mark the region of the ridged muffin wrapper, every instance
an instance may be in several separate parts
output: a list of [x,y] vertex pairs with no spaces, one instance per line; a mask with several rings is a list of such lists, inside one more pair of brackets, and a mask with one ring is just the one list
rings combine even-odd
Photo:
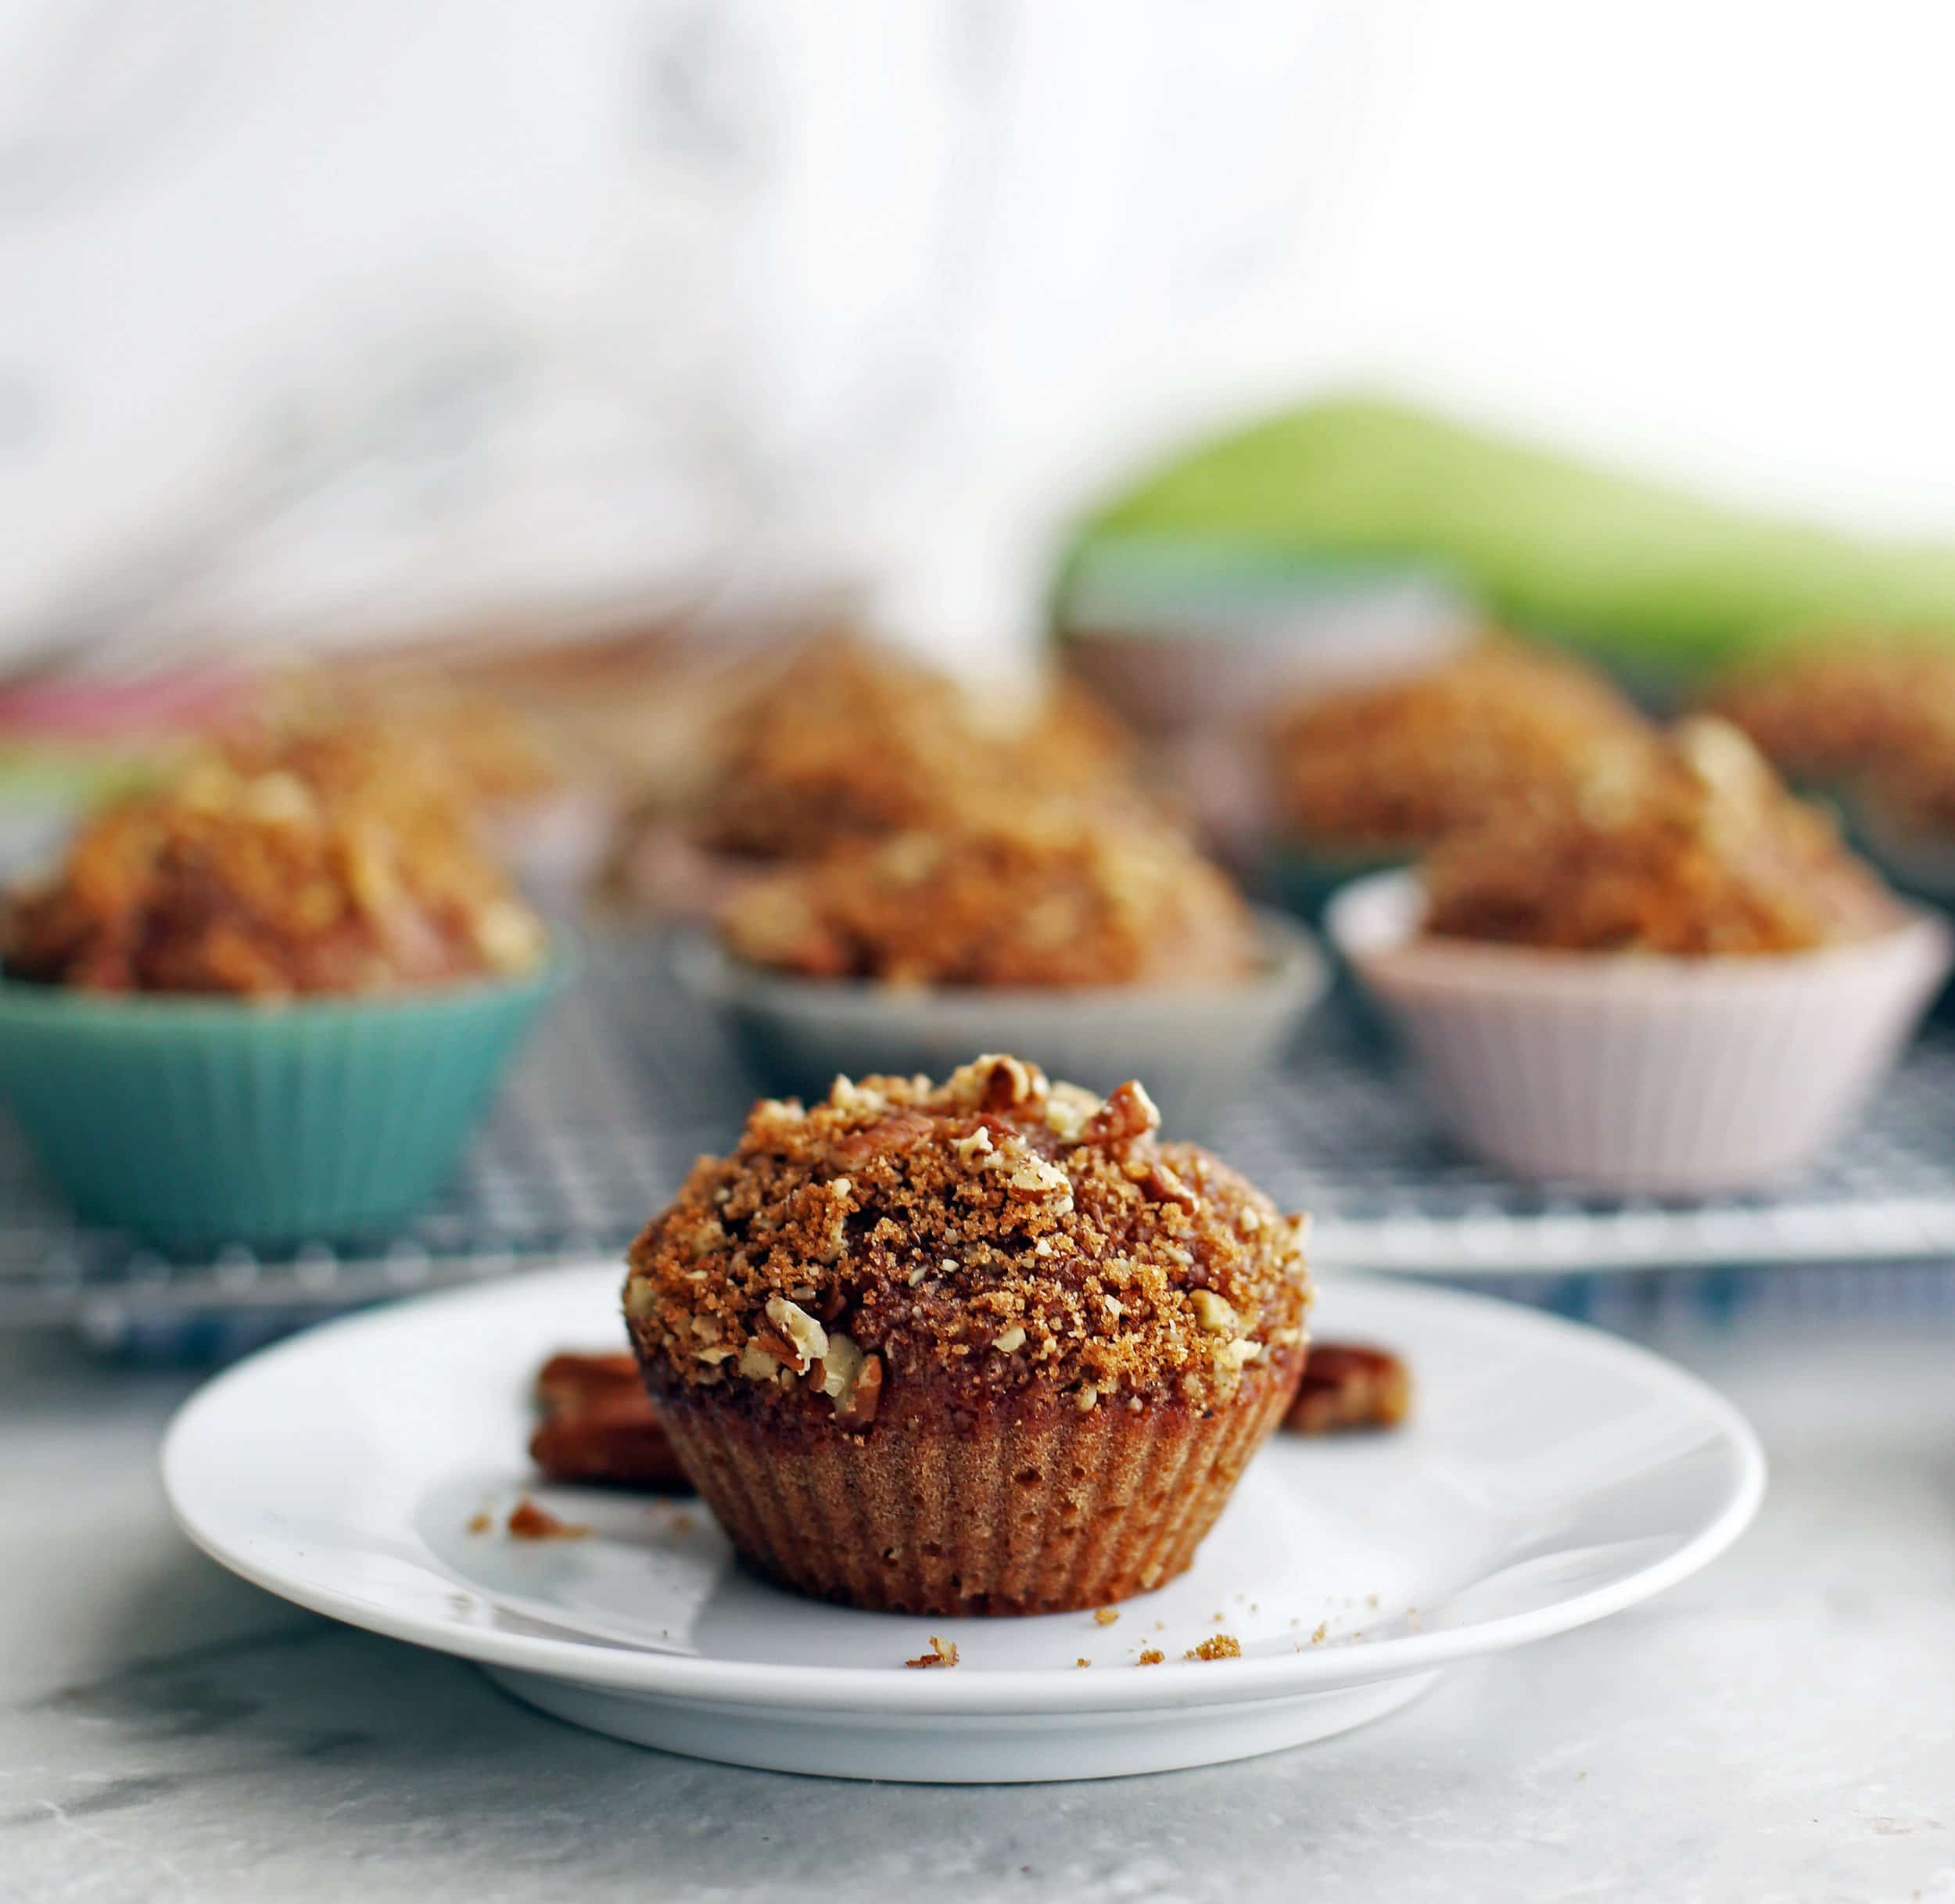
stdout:
[[797,1395],[743,1404],[737,1389],[653,1389],[662,1423],[687,1474],[745,1561],[801,1593],[868,1610],[934,1615],[1036,1614],[1101,1606],[1163,1585],[1187,1569],[1252,1457],[1285,1413],[1302,1372],[1304,1350],[1279,1350],[1247,1369],[1234,1397],[1208,1411],[1178,1401],[1146,1400],[1136,1410],[1117,1393],[1082,1411],[1068,1394],[1042,1386],[963,1415],[927,1389],[906,1401],[888,1393],[877,1422],[855,1433],[824,1418],[827,1404]]

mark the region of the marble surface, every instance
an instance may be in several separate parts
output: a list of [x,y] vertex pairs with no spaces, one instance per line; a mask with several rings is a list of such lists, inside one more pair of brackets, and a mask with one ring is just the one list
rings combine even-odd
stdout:
[[1521,1653],[1456,1669],[1410,1711],[1325,1744],[1219,1770],[1101,1784],[984,1790],[855,1785],[743,1772],[636,1750],[562,1727],[505,1701],[470,1668],[306,1616],[221,1573],[173,1531],[154,1475],[157,1438],[188,1378],[108,1369],[54,1334],[0,1338],[0,1899],[502,1901],[837,1897],[1103,1900],[1491,1900],[1831,1901],[1955,1899],[1955,1332],[1774,1325],[1769,1332],[1695,1332],[1660,1343],[1723,1386],[1756,1422],[1774,1465],[1771,1496],[1753,1531],[1711,1572],[1634,1613]]

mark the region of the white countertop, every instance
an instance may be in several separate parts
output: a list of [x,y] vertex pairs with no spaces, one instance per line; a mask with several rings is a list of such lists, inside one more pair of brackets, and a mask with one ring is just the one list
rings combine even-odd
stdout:
[[561,1727],[510,1703],[468,1667],[307,1616],[221,1573],[173,1531],[154,1473],[160,1430],[189,1379],[104,1368],[57,1334],[0,1339],[0,1899],[268,1901],[830,1899],[1290,1901],[1463,1904],[1595,1898],[1610,1904],[1955,1900],[1955,1331],[1835,1332],[1814,1325],[1664,1340],[1750,1414],[1774,1464],[1770,1496],[1755,1529],[1710,1572],[1638,1611],[1522,1652],[1455,1669],[1409,1711],[1318,1745],[1224,1768],[1107,1783],[986,1789],[866,1786],[741,1771],[642,1752]]

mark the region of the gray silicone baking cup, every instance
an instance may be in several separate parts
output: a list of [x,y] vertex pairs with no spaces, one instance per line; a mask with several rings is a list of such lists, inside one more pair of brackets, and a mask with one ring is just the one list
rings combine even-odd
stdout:
[[1196,1135],[1210,1128],[1276,1063],[1329,984],[1329,966],[1306,930],[1275,913],[1258,913],[1255,921],[1263,955],[1258,970],[1235,984],[1169,988],[1134,987],[1046,991],[897,987],[863,981],[820,981],[779,974],[734,959],[705,933],[684,934],[673,945],[674,966],[690,993],[723,1013],[748,1063],[769,1090],[809,1098],[825,1095],[837,1074],[943,1075],[981,1052],[1007,1052],[1040,1064],[1049,1075],[1104,1092],[1129,1078],[1139,1078],[1160,1106],[1168,1134]]

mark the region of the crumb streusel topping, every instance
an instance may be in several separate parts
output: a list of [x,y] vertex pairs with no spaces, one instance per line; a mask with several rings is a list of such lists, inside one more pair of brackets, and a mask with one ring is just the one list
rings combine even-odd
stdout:
[[938,1086],[923,1078],[839,1079],[825,1103],[759,1103],[731,1155],[699,1160],[673,1205],[647,1228],[631,1248],[624,1307],[636,1346],[658,1393],[741,1383],[759,1400],[832,1412],[844,1428],[865,1429],[907,1384],[932,1382],[968,1407],[1038,1387],[1082,1411],[1168,1399],[1205,1408],[1229,1400],[1250,1364],[1301,1346],[1309,1292],[1300,1217],[1286,1217],[1240,1177],[1196,1146],[1159,1142],[1157,1113],[1139,1084],[1125,1084],[1103,1101],[1010,1056],[985,1056]]
[[1620,787],[1609,801],[1571,801],[1519,814],[1442,844],[1423,863],[1429,932],[1439,936],[1577,951],[1632,951],[1689,957],[1784,953],[1864,938],[1893,927],[1899,910],[1876,876],[1846,851],[1824,813],[1791,797],[1742,734],[1723,722],[1702,716],[1684,722],[1651,770]]
[[1248,909],[1225,874],[1166,828],[1123,824],[1063,806],[995,804],[986,815],[959,826],[906,832],[777,874],[743,892],[729,909],[723,926],[730,949],[749,961],[816,978],[870,978],[892,984],[1036,988],[1227,982],[1253,970],[1257,952]]

